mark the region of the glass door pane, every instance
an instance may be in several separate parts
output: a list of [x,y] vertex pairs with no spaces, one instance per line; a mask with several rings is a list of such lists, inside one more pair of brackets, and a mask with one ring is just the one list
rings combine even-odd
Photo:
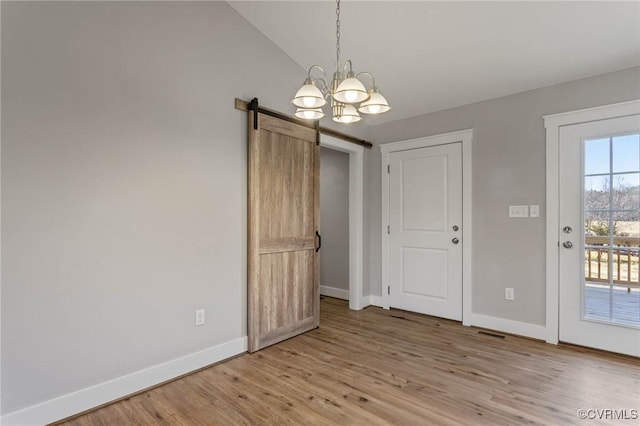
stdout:
[[584,209],[585,257],[583,299],[583,318],[629,325],[640,325],[640,286],[638,270],[640,247],[640,135],[636,134],[615,136],[584,141],[584,184],[583,191]]

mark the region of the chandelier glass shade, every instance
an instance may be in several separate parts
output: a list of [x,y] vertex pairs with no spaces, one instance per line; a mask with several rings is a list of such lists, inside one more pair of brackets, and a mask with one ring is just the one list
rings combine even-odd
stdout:
[[321,118],[325,115],[321,108],[298,108],[295,114],[295,116],[299,118],[313,120],[317,120]]
[[304,84],[297,92],[292,102],[296,106],[300,108],[311,109],[320,108],[326,104],[326,100],[323,93],[315,86],[311,78],[307,78],[304,83]]
[[377,90],[377,88],[375,92],[373,89],[369,91],[369,98],[360,105],[359,111],[363,113],[370,114],[378,114],[386,112],[391,109],[386,100]]
[[345,104],[342,110],[338,116],[334,114],[333,119],[334,121],[345,124],[355,123],[361,120],[361,118],[356,109],[353,105],[349,104]]
[[333,96],[336,101],[349,104],[358,103],[365,101],[370,97],[363,83],[353,76],[351,76],[342,81],[338,86]]
[[[330,101],[333,120],[340,123],[354,123],[361,120],[360,113],[369,114],[379,114],[387,112],[391,109],[388,103],[375,84],[375,79],[373,75],[367,72],[354,73],[351,60],[346,60],[341,67],[340,56],[340,0],[336,0],[336,70],[331,81],[329,81],[323,68],[317,65],[311,66],[302,86],[296,93],[291,103],[298,107],[294,116],[304,119],[317,120],[325,116],[322,108]],[[371,81],[371,87],[367,90],[361,76],[368,76]],[[313,74],[314,70],[318,70],[314,78]]]

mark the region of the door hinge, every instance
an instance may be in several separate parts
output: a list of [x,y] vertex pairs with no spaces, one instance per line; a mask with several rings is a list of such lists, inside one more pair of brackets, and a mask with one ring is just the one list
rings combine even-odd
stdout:
[[390,173],[390,166],[388,163],[387,167],[387,171],[389,175]]
[[390,295],[390,286],[388,286],[388,295]]
[[387,233],[390,234],[390,225],[388,225],[387,228]]

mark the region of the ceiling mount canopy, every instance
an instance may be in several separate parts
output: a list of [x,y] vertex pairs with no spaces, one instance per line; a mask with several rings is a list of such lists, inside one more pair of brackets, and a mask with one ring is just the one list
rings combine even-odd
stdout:
[[[340,57],[340,0],[336,0],[336,69],[330,84],[323,68],[317,65],[311,66],[302,87],[298,90],[291,102],[297,107],[296,117],[314,120],[320,119],[325,115],[321,108],[330,100],[333,120],[340,123],[354,123],[361,120],[359,113],[370,114],[381,114],[391,109],[387,101],[376,86],[374,76],[367,72],[355,73],[352,68],[352,63],[349,59],[341,66]],[[366,86],[360,78],[366,75],[371,79],[371,88],[367,90]],[[312,77],[313,70],[318,70],[321,76]]]

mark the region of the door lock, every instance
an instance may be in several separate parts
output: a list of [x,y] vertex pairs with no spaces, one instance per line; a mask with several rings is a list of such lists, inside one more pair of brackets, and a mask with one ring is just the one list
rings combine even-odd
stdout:
[[453,231],[458,231],[459,229],[460,228],[456,225],[455,225],[452,227]]
[[567,234],[570,234],[572,232],[572,228],[570,226],[567,226],[563,227],[563,232]]

